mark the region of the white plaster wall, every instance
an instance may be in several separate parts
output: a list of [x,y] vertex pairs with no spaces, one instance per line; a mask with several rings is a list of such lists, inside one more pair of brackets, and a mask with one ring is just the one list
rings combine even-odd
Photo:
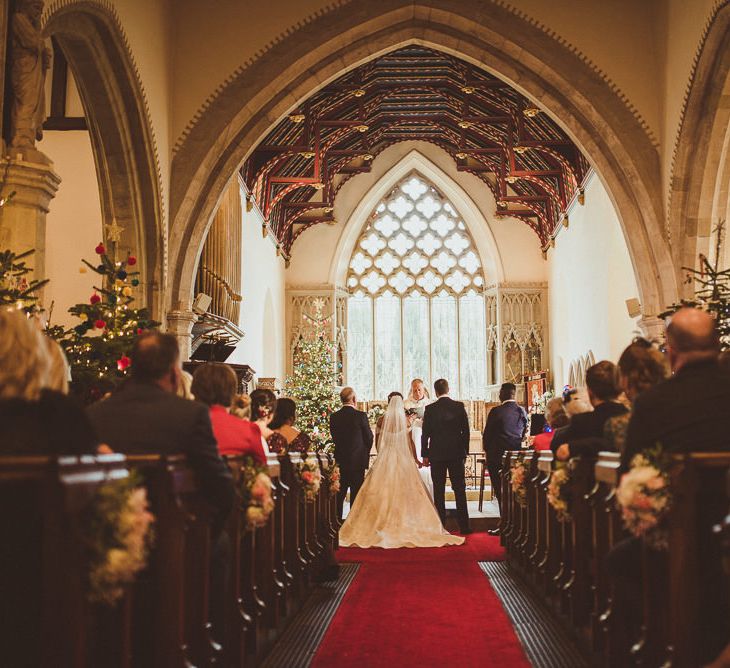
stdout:
[[638,290],[629,254],[618,219],[603,185],[595,173],[586,185],[585,206],[575,204],[569,212],[569,228],[562,230],[548,256],[551,363],[555,387],[561,387],[567,382],[570,362],[593,351],[596,361],[607,359],[615,362],[638,329],[636,320],[628,317],[625,300],[638,296]]
[[240,326],[246,334],[227,362],[248,364],[255,370],[258,377],[274,377],[282,379],[285,374],[286,325],[285,308],[285,279],[283,258],[276,256],[276,249],[271,237],[264,238],[262,234],[262,219],[257,209],[247,212],[245,202],[242,198],[242,214],[243,222],[241,255],[242,259],[242,297]]
[[61,177],[62,181],[57,194],[50,204],[50,210],[47,216],[46,239],[46,278],[51,280],[45,290],[45,305],[47,310],[54,301],[52,323],[67,325],[78,324],[78,320],[66,312],[71,305],[87,300],[92,293],[95,278],[94,272],[79,273],[82,257],[93,263],[96,257],[94,249],[102,239],[101,212],[98,184],[88,131],[46,131],[38,148],[52,158],[55,170]]
[[[495,217],[496,204],[492,193],[483,182],[471,174],[457,171],[454,161],[445,151],[427,142],[401,142],[383,151],[373,162],[370,173],[358,175],[345,184],[336,197],[334,207],[335,225],[319,224],[305,231],[293,244],[290,266],[286,273],[287,285],[294,287],[315,287],[330,283],[333,275],[332,267],[338,262],[337,252],[343,235],[347,236],[354,227],[358,233],[364,221],[352,219],[353,212],[370,190],[398,163],[415,150],[463,190],[477,208],[478,218],[469,216],[467,211],[459,210],[479,246],[478,227],[487,224],[494,238],[504,272],[504,280],[526,282],[547,280],[547,264],[542,257],[537,236],[523,222],[513,219]],[[489,284],[496,281],[495,275],[487,275],[485,281]],[[484,249],[485,244],[481,244],[482,261],[486,264]]]

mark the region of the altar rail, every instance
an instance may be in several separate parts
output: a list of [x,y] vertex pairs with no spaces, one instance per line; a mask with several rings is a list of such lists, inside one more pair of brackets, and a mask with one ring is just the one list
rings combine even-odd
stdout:
[[[571,478],[568,484],[570,518],[561,522],[547,499],[548,484],[554,472],[552,452],[505,452],[502,471],[508,471],[517,457],[524,457],[527,472],[526,501],[523,505],[511,488],[510,474],[503,475],[501,537],[510,567],[547,601],[555,616],[570,630],[591,660],[591,665],[686,667],[705,665],[730,641],[730,595],[727,572],[723,572],[723,548],[726,561],[730,555],[730,515],[722,521],[728,510],[730,453],[697,453],[672,457],[669,475],[673,502],[667,517],[669,547],[665,552],[651,549],[625,532],[615,498],[620,476],[620,459],[618,453],[600,453],[598,461],[576,458],[569,462]],[[634,566],[637,586],[633,608],[617,582],[608,576],[608,555],[620,542],[622,547],[634,547],[639,558]]]
[[[465,459],[465,476],[467,488],[472,489],[479,489],[482,472],[482,465],[478,460],[485,460],[485,456],[483,452],[470,452]],[[369,457],[370,466],[372,466],[377,457],[377,453],[371,453]],[[447,478],[447,484],[450,484],[450,480]]]
[[[162,457],[157,455],[125,457],[117,454],[94,457],[0,457],[0,528],[2,535],[0,570],[0,662],[3,666],[108,667],[152,666],[156,668],[223,665],[238,666],[256,665],[306,598],[314,580],[335,569],[333,556],[338,530],[335,495],[331,494],[325,479],[315,501],[305,501],[295,470],[300,454],[269,456],[267,469],[274,487],[275,509],[265,527],[248,530],[239,491],[224,531],[231,548],[222,555],[229,568],[211,573],[211,512],[199,492],[195,475],[183,456]],[[87,511],[105,482],[126,477],[133,468],[143,476],[155,521],[155,542],[148,565],[114,608],[88,602],[88,561],[81,538]],[[212,579],[229,570],[224,609],[226,633],[223,647],[213,641],[210,630],[209,587]],[[244,461],[232,456],[227,460],[236,481],[241,478]]]

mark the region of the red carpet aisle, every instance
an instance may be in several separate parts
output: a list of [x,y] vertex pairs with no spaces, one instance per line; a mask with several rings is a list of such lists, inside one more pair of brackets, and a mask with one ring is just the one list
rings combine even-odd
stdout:
[[404,666],[521,667],[530,665],[499,600],[477,562],[502,560],[503,553],[496,538],[481,534],[472,534],[463,546],[441,548],[392,550],[344,548],[337,555],[341,562],[357,561],[363,563],[358,574],[346,594],[312,662],[313,668],[331,668],[336,666],[389,667]]

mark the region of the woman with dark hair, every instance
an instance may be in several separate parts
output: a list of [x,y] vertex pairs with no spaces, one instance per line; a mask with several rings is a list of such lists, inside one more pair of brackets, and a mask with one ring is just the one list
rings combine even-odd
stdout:
[[296,404],[291,398],[282,398],[278,400],[275,413],[274,418],[269,426],[275,433],[284,439],[282,444],[281,439],[269,440],[269,446],[273,452],[278,452],[277,447],[285,449],[287,451],[297,451],[305,454],[309,449],[311,444],[311,440],[308,435],[295,427],[296,415]]
[[277,406],[277,399],[275,395],[271,390],[265,389],[256,389],[250,395],[250,416],[251,424],[255,426],[258,430],[262,446],[267,453],[272,452],[280,452],[285,446],[285,439],[271,429],[270,425],[274,417]]
[[258,463],[265,464],[266,458],[259,429],[251,423],[240,419],[229,413],[235,396],[238,384],[236,374],[230,366],[217,362],[210,362],[199,367],[194,374],[191,390],[196,399],[209,406],[210,417],[220,455],[251,455]]
[[570,421],[565,411],[564,404],[562,397],[554,397],[547,402],[545,419],[549,430],[543,432],[535,436],[533,440],[532,446],[534,450],[550,450],[551,442],[555,435],[555,430],[567,426]]

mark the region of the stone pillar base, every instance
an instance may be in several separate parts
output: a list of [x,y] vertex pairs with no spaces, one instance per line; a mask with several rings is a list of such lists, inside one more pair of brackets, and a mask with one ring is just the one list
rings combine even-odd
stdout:
[[198,317],[193,311],[185,310],[174,310],[167,313],[167,332],[172,334],[177,338],[180,351],[181,361],[185,361],[189,360],[191,352],[192,334],[192,328]]
[[[26,264],[34,270],[33,278],[40,280],[45,277],[46,218],[50,202],[57,192],[61,180],[43,154],[35,150],[26,156],[38,159],[33,162],[23,159],[0,160],[0,178],[4,177],[4,181],[0,181],[0,198],[9,198],[11,193],[16,193],[0,209],[0,250],[10,249],[17,254],[35,248],[35,253],[29,257]],[[18,158],[24,158],[26,154],[18,153]]]

